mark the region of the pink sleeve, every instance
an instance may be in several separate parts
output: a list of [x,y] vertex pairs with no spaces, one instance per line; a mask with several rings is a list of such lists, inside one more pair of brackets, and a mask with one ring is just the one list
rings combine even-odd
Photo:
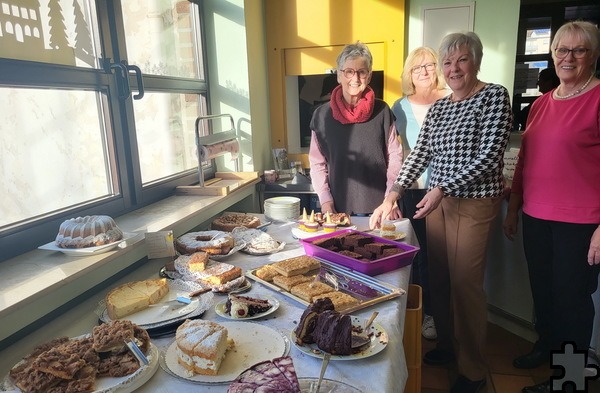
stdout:
[[524,152],[523,141],[521,147],[519,151],[517,163],[515,169],[513,176],[511,187],[511,192],[518,194],[523,194],[523,179],[522,175],[523,169],[523,156]]
[[388,142],[388,163],[387,174],[386,189],[385,196],[389,193],[399,173],[402,166],[403,157],[403,153],[401,144],[397,136],[395,125],[394,123],[391,128],[390,135]]
[[328,165],[326,159],[321,152],[314,130],[311,133],[311,139],[309,151],[310,173],[313,188],[319,199],[320,204],[323,204],[327,202],[334,201],[330,191],[328,176]]

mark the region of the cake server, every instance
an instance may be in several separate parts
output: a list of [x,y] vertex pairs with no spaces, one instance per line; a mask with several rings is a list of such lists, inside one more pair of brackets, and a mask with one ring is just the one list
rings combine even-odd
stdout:
[[313,390],[312,388],[310,392],[311,393],[319,393],[320,388],[326,369],[331,358],[331,354],[324,352],[324,355],[322,364],[319,377],[316,385]]

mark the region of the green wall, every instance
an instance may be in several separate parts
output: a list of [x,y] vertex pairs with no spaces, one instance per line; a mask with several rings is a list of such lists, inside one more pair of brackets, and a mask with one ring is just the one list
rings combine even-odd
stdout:
[[[484,47],[484,52],[481,70],[479,76],[482,81],[497,83],[506,87],[512,95],[514,79],[514,74],[517,34],[520,4],[520,0],[475,0],[474,31],[479,35]],[[408,38],[407,52],[421,45],[422,33],[422,13],[424,7],[434,7],[444,5],[462,5],[470,3],[460,0],[408,0]]]

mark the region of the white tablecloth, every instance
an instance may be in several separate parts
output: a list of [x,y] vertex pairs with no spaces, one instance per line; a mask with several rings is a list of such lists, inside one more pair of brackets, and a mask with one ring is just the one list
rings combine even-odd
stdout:
[[[402,342],[406,304],[406,295],[396,298],[353,313],[367,319],[375,309],[379,313],[376,321],[388,332],[389,340],[387,347],[381,352],[368,358],[350,361],[331,361],[326,371],[325,378],[344,381],[366,392],[403,392],[408,374]],[[79,330],[80,334],[89,332],[97,319],[93,314],[94,306],[106,293],[101,293],[83,302],[47,325],[47,330],[41,329],[31,334],[24,339],[40,343],[57,336]],[[306,306],[257,282],[252,282],[252,287],[247,295],[260,297],[266,295],[274,297],[279,300],[280,306],[278,310],[266,318],[251,321],[273,328],[288,338]],[[277,240],[287,242],[282,252],[266,256],[251,256],[240,252],[223,261],[240,266],[245,271],[269,263],[304,254],[302,246],[291,234],[292,223],[275,223],[267,227],[267,232]],[[136,391],[142,393],[227,392],[227,385],[200,385],[172,377],[159,367],[155,375],[145,384]],[[291,344],[290,355],[293,359],[296,370],[299,377],[318,377],[322,360],[304,354]],[[118,280],[115,285],[119,283],[156,277],[158,271],[167,261],[153,258],[141,267]],[[410,266],[377,276],[376,278],[407,291],[409,282]],[[415,245],[417,241],[409,221],[405,219],[399,225],[399,229],[407,233],[406,242]],[[174,335],[153,339],[154,344],[161,350],[165,349],[174,341]],[[216,314],[213,306],[204,314],[203,319],[219,322],[228,321]],[[353,217],[353,222],[359,231],[368,229],[368,217]],[[19,352],[14,348],[9,348],[1,355],[8,356]],[[214,303],[222,301],[224,297],[215,295]],[[20,358],[15,358],[15,364]]]

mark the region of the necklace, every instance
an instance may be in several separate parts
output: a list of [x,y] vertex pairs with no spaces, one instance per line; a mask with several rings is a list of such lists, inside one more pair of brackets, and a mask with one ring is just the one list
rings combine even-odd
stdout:
[[572,97],[582,92],[589,84],[595,75],[592,73],[586,82],[578,89],[566,95],[562,96],[558,94],[558,90],[557,88],[554,94],[556,98],[563,99],[567,99]]
[[461,97],[457,97],[455,93],[453,91],[452,96],[452,101],[455,102],[459,102],[464,100],[468,98],[474,93],[476,89],[479,84],[479,80],[476,80],[476,82],[470,92],[465,95],[466,96]]

